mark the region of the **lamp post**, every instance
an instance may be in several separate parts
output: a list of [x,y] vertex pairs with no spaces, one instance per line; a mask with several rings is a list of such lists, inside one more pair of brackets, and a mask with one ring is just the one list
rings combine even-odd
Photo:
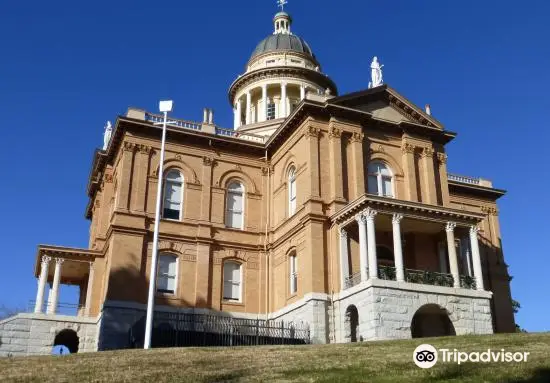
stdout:
[[144,345],[144,349],[149,349],[151,345],[152,326],[154,309],[154,302],[156,286],[156,281],[158,257],[158,246],[159,228],[161,204],[163,181],[163,169],[165,153],[166,128],[167,124],[167,115],[172,109],[173,101],[159,101],[159,109],[164,115],[162,126],[162,136],[160,157],[158,177],[155,218],[153,244],[148,295],[148,299],[146,319],[146,323]]

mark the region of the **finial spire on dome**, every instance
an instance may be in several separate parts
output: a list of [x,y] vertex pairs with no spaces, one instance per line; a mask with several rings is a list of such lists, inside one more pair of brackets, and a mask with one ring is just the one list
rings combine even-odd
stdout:
[[290,15],[284,11],[284,6],[289,2],[286,0],[277,0],[278,7],[282,10],[276,14],[274,18],[274,23],[275,29],[274,34],[291,34],[290,30],[290,26],[292,22]]

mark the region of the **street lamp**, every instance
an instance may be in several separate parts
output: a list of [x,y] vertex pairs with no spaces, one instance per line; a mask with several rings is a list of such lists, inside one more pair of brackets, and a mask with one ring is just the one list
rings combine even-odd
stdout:
[[158,241],[161,203],[163,184],[163,169],[165,153],[166,128],[167,124],[167,114],[172,111],[173,101],[159,101],[159,109],[164,115],[162,126],[162,136],[160,157],[158,177],[154,231],[152,257],[150,271],[148,297],[144,345],[144,349],[149,349],[151,345],[152,326],[154,309],[154,304],[156,285],[157,266],[158,260]]

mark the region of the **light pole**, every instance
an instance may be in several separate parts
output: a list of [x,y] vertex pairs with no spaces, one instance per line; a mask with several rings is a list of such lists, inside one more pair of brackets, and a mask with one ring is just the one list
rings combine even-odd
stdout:
[[152,257],[150,270],[147,311],[144,345],[144,349],[149,349],[151,345],[152,326],[154,309],[154,302],[156,286],[156,281],[158,257],[158,246],[159,228],[163,180],[163,169],[165,153],[165,147],[167,120],[167,115],[172,109],[173,101],[159,101],[159,109],[164,115],[162,126],[162,136],[160,157],[158,177],[155,218]]

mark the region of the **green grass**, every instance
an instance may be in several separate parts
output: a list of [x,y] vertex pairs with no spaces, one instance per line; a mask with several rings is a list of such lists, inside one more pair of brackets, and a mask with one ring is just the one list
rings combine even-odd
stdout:
[[[123,382],[223,382],[227,381],[244,382],[418,382],[550,382],[550,333],[540,334],[504,334],[492,336],[469,336],[331,345],[239,347],[231,348],[182,348],[104,352],[56,357],[48,356],[36,357],[0,358],[0,381],[5,382]],[[461,351],[485,351],[489,348],[497,351],[504,348],[508,351],[530,352],[527,363],[468,363],[459,365],[439,362],[435,367],[426,370],[416,367],[412,360],[413,350],[421,343],[428,343],[438,348],[457,349]]]

